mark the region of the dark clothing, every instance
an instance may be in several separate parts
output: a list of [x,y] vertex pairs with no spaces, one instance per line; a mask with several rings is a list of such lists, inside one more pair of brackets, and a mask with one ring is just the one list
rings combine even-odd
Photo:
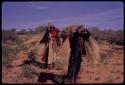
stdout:
[[85,48],[84,44],[85,40],[87,40],[89,38],[90,34],[88,31],[85,31],[80,33],[76,32],[73,34],[73,37],[71,37],[70,46],[71,49],[69,61],[68,72],[68,77],[71,79],[75,78],[73,79],[75,79],[80,69],[82,58],[83,50],[85,54]]
[[49,36],[49,30],[47,30],[42,39],[40,42],[41,43],[45,43],[46,46],[47,43],[47,41],[48,43],[50,39]]
[[46,56],[45,59],[45,65],[48,65],[48,57],[49,47],[47,47],[45,53],[44,57],[45,56]]
[[90,34],[86,29],[86,31],[79,33],[77,32],[76,31],[70,39],[70,46],[71,50],[76,50],[74,49],[78,48],[78,45],[80,49],[81,47],[84,52],[83,52],[85,55],[85,48],[84,43],[86,39],[87,41],[90,35]]
[[45,52],[43,56],[43,60],[47,66],[48,62],[48,59],[49,47],[47,45],[47,43],[48,45],[51,39],[49,36],[50,33],[53,39],[54,38],[53,42],[55,39],[58,46],[60,46],[60,44],[58,36],[59,30],[53,26],[51,26],[49,30],[48,28],[42,39],[40,42],[41,43],[45,43],[45,46],[47,46],[45,49]]
[[74,77],[75,79],[77,75],[79,70],[80,70],[81,62],[82,61],[81,50],[82,49],[78,48],[75,50],[71,50],[71,53],[69,61],[68,72],[68,78],[73,79]]

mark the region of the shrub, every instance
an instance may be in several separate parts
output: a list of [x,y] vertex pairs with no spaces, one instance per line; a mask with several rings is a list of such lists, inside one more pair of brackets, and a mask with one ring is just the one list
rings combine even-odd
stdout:
[[96,27],[91,27],[93,28],[89,28],[89,30],[91,34],[97,41],[101,40],[105,40],[112,44],[113,43],[115,43],[119,45],[123,45],[124,44],[123,31],[124,30],[116,30],[108,29],[100,30],[100,29]]
[[47,26],[43,25],[36,27],[34,31],[36,33],[40,33],[46,30],[47,28]]
[[19,51],[18,48],[14,47],[16,48],[11,48],[8,46],[2,46],[2,65],[6,65],[4,64],[10,65],[13,59],[15,59],[16,55]]
[[110,51],[104,53],[100,53],[100,58],[101,56],[100,61],[102,63],[106,63],[109,58],[111,58],[112,54],[112,52]]
[[11,30],[3,30],[2,33],[2,41],[5,42],[8,40],[15,41],[17,40],[16,32]]
[[23,76],[27,78],[34,78],[34,72],[33,68],[29,65],[23,65],[22,68],[23,72]]
[[36,59],[36,54],[34,50],[32,50],[28,55],[28,60],[33,61],[37,60]]

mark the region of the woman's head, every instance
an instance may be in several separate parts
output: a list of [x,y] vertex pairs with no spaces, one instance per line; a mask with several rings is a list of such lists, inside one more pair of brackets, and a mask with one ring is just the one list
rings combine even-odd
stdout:
[[81,25],[75,30],[79,33],[80,33],[86,30],[84,26],[82,25]]
[[56,28],[53,26],[52,26],[48,29],[51,31],[52,31]]

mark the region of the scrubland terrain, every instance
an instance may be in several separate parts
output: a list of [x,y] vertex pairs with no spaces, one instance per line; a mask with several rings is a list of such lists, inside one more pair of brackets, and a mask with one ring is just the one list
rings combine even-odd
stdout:
[[[60,63],[61,61],[62,60],[54,62],[56,63],[55,67],[51,67],[47,68],[42,67],[42,60],[44,49],[44,44],[39,44],[39,42],[41,39],[44,33],[40,33],[42,34],[21,35],[17,35],[20,41],[16,42],[11,41],[7,41],[7,43],[3,43],[2,41],[2,82],[5,83],[30,83],[41,84],[43,83],[48,84],[59,83],[63,81],[60,78],[60,76],[68,74],[67,73],[67,64],[64,63],[66,62]],[[98,44],[100,50],[101,58],[101,64],[98,65],[94,67],[88,64],[87,61],[86,57],[84,57],[82,63],[81,68],[79,74],[77,78],[77,83],[122,83],[124,79],[123,77],[124,75],[124,47],[119,45],[113,44],[113,45],[104,41],[103,41]],[[67,57],[65,60],[63,57],[62,57],[64,61],[68,61]],[[64,56],[65,58],[65,54],[61,54]],[[27,60],[31,61],[29,62],[25,61]],[[65,48],[68,46],[64,45],[67,46],[63,48]]]

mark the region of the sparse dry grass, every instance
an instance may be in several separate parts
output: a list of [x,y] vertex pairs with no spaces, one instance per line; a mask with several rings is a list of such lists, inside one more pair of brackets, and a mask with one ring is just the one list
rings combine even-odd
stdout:
[[8,64],[8,65],[11,64],[12,61],[15,57],[16,59],[16,56],[19,51],[20,50],[16,47],[14,48],[7,46],[2,46],[2,63],[3,65]]
[[23,65],[22,67],[23,75],[24,77],[29,78],[34,78],[34,68],[33,70],[32,66],[28,65]]
[[101,63],[105,63],[112,57],[112,53],[113,52],[110,51],[106,52],[100,53],[100,58],[101,56],[100,61]]
[[[26,56],[29,56],[31,60],[35,60],[36,57],[39,57],[40,60],[41,58],[41,56],[39,56],[37,52],[39,51],[41,54],[43,49],[42,46],[38,45],[37,47],[38,47],[37,49],[39,50],[30,50],[30,47],[35,47],[35,44],[40,41],[38,40],[42,38],[37,37],[38,35],[34,37],[32,37],[33,36],[35,35],[32,35],[31,38],[32,39],[26,40],[25,38],[23,42],[17,42],[16,44],[19,44],[14,48],[9,47],[10,45],[13,46],[14,44],[9,44],[9,46],[5,45],[4,47],[2,44],[2,64],[7,64],[5,63],[9,64],[11,63],[14,58],[15,60],[16,55],[20,52],[18,51],[25,51],[29,53],[30,54]],[[35,71],[33,67],[31,66],[33,65],[24,65],[21,67],[23,72],[22,75],[24,76],[19,79],[30,79],[26,81],[29,83],[30,83],[32,82],[30,81],[40,84],[33,79],[36,77],[34,73],[35,73]],[[61,50],[61,56],[62,56],[59,61],[58,59],[55,63],[55,67],[50,70],[54,70],[52,69],[60,70],[60,72],[63,68],[64,65],[65,67],[66,62],[65,60],[67,59],[63,59],[61,58],[66,58],[65,55],[65,53],[68,51],[64,52],[62,52]],[[113,54],[112,56],[112,51],[108,50],[110,51],[104,52],[101,53],[101,58],[100,62],[105,63],[111,60],[109,59],[115,56]],[[114,46],[113,45],[113,49],[116,51],[119,50],[123,50],[122,48],[118,48]],[[102,79],[100,78],[101,79],[98,78],[94,79],[97,81],[99,81]],[[64,50],[67,49],[67,42],[66,45],[64,49],[62,50],[66,51]],[[45,69],[41,68],[39,70],[41,71]],[[11,73],[10,71],[10,74],[11,75],[14,75],[12,74]],[[22,39],[24,38],[21,35]],[[35,53],[37,53],[37,56],[36,55]],[[120,63],[119,67],[121,65]],[[85,80],[88,81],[90,80]],[[113,80],[112,82],[114,82]],[[21,83],[23,83],[22,81]]]

